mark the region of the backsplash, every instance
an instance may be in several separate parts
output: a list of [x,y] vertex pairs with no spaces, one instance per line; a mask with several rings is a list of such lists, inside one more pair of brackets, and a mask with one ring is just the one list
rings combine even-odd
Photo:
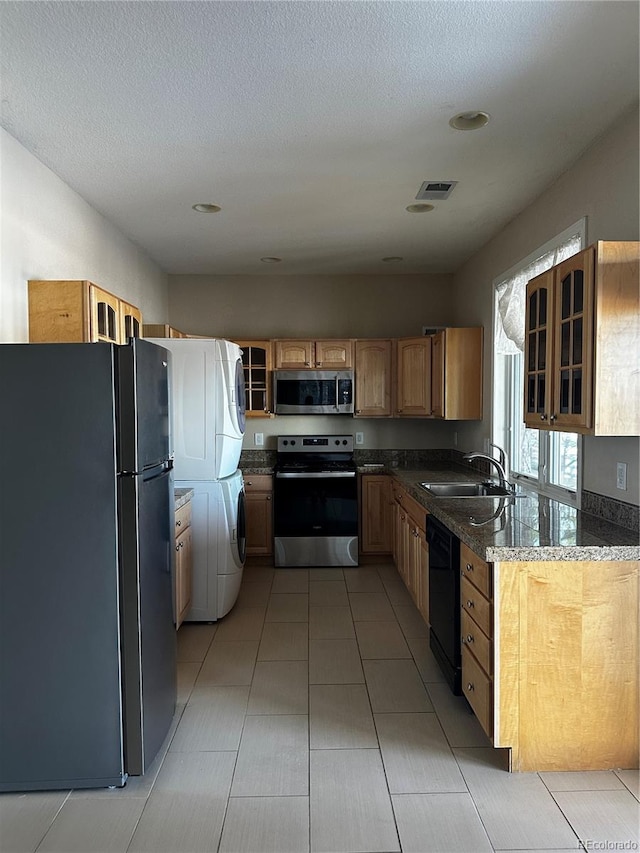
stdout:
[[257,450],[251,449],[249,450],[242,450],[239,463],[239,468],[272,468],[276,463],[276,450]]
[[[354,455],[357,466],[368,464],[381,464],[389,468],[419,469],[437,464],[448,464],[465,471],[474,470],[483,475],[491,475],[495,473],[494,468],[482,460],[474,460],[471,464],[463,460],[464,453],[455,449],[393,450],[369,450],[356,448]],[[640,531],[640,508],[606,496],[583,490],[581,511],[634,531]],[[240,468],[272,468],[276,462],[276,452],[269,450],[251,450],[242,450],[240,461]]]
[[582,511],[609,521],[613,523],[640,533],[640,508],[632,504],[625,503],[610,497],[583,490],[581,504]]

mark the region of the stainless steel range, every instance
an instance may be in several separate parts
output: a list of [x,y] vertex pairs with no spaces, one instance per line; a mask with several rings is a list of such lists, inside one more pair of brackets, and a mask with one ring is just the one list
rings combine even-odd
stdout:
[[353,435],[289,435],[278,437],[274,484],[274,539],[275,565],[279,567],[358,566],[358,524],[356,467],[353,456]]

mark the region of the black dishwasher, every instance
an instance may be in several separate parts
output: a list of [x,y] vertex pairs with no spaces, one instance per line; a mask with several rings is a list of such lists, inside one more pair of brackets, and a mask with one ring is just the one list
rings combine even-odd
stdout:
[[460,595],[460,541],[445,526],[431,515],[426,517],[426,536],[429,548],[429,593],[430,647],[454,694],[462,696],[461,683]]

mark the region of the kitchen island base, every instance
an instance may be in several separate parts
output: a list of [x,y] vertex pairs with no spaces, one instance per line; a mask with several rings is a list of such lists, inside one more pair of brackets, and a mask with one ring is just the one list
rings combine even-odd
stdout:
[[639,670],[638,583],[639,561],[590,561],[573,562],[547,561],[493,563],[494,637],[492,716],[485,727],[495,746],[511,748],[511,769],[515,771],[560,771],[603,770],[639,767]]

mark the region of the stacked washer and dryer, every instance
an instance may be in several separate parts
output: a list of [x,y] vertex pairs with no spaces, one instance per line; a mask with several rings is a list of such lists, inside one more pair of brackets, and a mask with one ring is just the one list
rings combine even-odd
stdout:
[[238,467],[245,427],[245,393],[241,350],[237,344],[222,339],[157,339],[154,341],[172,352],[171,385],[175,487],[193,489],[192,510],[193,561],[192,604],[185,621],[216,621],[230,611],[238,597],[245,558],[245,519],[243,477]]

